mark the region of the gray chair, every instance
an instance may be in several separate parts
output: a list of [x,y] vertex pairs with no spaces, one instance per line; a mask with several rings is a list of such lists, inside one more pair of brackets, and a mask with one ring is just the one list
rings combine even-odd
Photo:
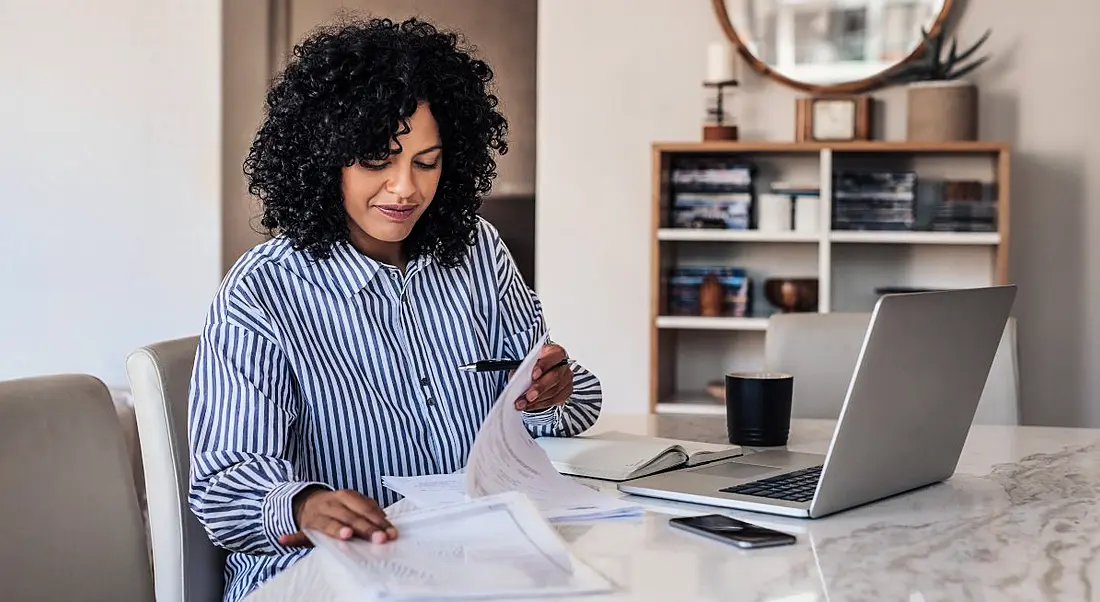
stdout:
[[49,601],[126,602],[152,602],[154,593],[144,530],[128,451],[109,391],[101,381],[88,375],[55,375],[0,382],[0,599],[13,602]]
[[825,314],[811,313],[775,314],[769,318],[765,339],[765,369],[789,373],[795,376],[792,409],[792,417],[803,418],[837,419],[844,399],[870,319],[870,313],[838,313]]
[[188,412],[188,393],[198,340],[196,336],[148,345],[130,354],[126,366],[133,396],[144,467],[155,584],[158,602],[215,602],[223,598],[226,551],[213,545],[187,503],[189,483]]
[[[795,377],[792,411],[793,417],[833,419],[838,417],[870,319],[871,313],[849,313],[837,312],[828,314],[808,313],[775,314],[769,319],[765,341],[765,370],[792,373]],[[975,415],[975,424],[1017,424],[1019,415],[1015,318],[1009,318]]]

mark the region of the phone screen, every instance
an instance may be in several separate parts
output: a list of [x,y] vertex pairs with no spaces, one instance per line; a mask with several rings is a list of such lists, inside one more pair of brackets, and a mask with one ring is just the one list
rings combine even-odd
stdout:
[[669,520],[671,526],[686,530],[744,548],[754,548],[793,544],[797,541],[793,535],[754,525],[736,519],[721,515],[705,515],[701,516],[673,518]]

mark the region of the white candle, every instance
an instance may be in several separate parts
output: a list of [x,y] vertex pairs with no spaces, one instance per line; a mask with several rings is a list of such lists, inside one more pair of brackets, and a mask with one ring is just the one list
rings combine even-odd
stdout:
[[757,201],[758,205],[757,212],[757,229],[762,232],[783,232],[791,230],[791,200],[790,196],[778,194],[765,193],[758,195]]
[[735,79],[734,66],[734,54],[730,44],[723,42],[712,42],[708,48],[708,56],[706,82],[710,83]]
[[795,202],[795,231],[802,233],[817,233],[819,230],[820,212],[819,214],[820,202],[819,197],[813,196],[799,196]]

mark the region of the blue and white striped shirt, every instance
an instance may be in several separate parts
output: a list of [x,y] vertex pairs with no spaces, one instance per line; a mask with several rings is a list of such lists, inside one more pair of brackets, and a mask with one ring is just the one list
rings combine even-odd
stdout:
[[[457,366],[489,357],[522,357],[546,329],[540,302],[523,281],[495,228],[480,220],[476,240],[462,266],[446,269],[425,256],[410,263],[405,273],[360,254],[348,244],[338,246],[330,259],[316,260],[281,236],[256,246],[235,264],[214,298],[200,342],[190,390],[191,507],[215,544],[228,549],[226,601],[236,601],[307,552],[278,545],[278,536],[296,531],[290,499],[310,483],[356,490],[386,506],[399,498],[381,484],[382,477],[448,473],[462,468],[480,426],[506,381],[504,373],[462,373]],[[571,436],[583,432],[597,420],[602,398],[598,379],[571,359],[575,390],[567,405],[523,416],[532,436]]]

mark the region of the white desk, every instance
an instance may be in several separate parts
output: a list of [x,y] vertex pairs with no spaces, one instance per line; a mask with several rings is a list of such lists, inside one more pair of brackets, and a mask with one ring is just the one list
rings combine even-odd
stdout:
[[[729,512],[746,520],[795,533],[800,541],[791,547],[744,551],[669,529],[668,516],[715,512],[714,508],[636,498],[651,510],[644,518],[558,527],[574,552],[623,587],[619,595],[590,598],[609,601],[776,601],[793,602],[867,600],[919,602],[975,600],[1079,601],[1100,599],[1100,429],[974,426],[955,476],[942,484],[821,519],[789,519],[758,514]],[[354,592],[342,591],[338,570],[321,554],[311,553],[247,597],[247,602],[354,600]],[[655,416],[603,416],[596,428],[717,442],[725,439],[724,421],[718,417]],[[833,421],[795,420],[789,446],[793,450],[823,453],[831,436]]]

